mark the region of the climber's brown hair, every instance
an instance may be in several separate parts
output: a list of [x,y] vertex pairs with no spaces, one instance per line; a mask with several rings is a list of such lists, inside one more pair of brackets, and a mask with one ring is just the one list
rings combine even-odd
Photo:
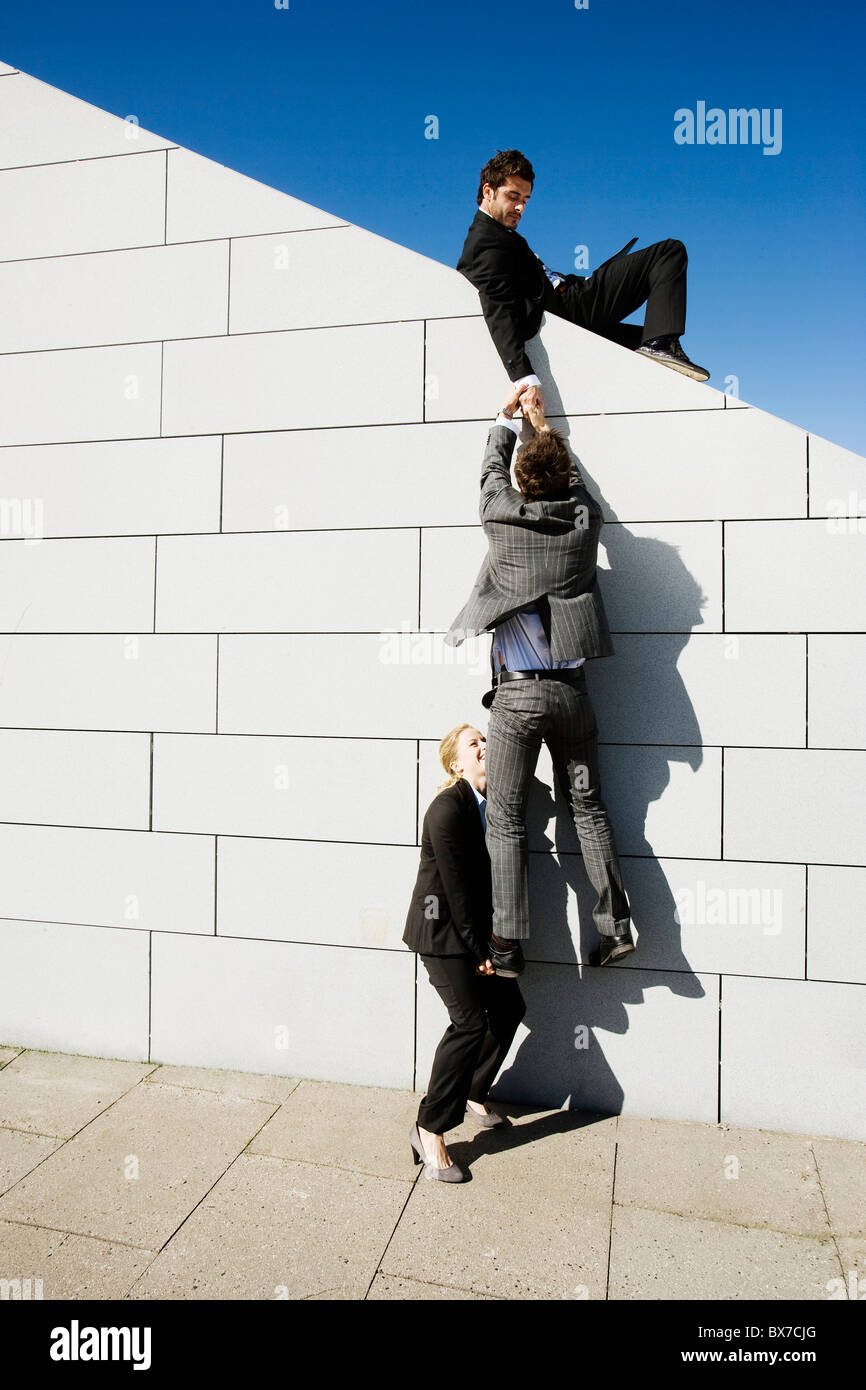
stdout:
[[571,462],[569,452],[561,433],[555,429],[538,432],[518,453],[514,467],[515,480],[518,488],[527,501],[550,499],[557,496],[564,497],[569,491]]
[[534,172],[531,163],[519,150],[513,149],[499,152],[485,164],[480,173],[477,201],[479,207],[483,200],[483,188],[486,183],[495,190],[502,186],[510,176],[518,177],[532,184],[534,183]]

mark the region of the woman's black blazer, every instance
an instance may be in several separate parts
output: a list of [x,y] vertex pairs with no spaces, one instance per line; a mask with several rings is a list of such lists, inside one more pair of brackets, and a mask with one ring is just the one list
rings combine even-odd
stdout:
[[490,863],[479,806],[470,782],[461,777],[454,785],[437,794],[427,810],[423,824],[420,864],[402,939],[413,950],[421,954],[440,955],[470,955],[480,962],[488,957],[492,915]]

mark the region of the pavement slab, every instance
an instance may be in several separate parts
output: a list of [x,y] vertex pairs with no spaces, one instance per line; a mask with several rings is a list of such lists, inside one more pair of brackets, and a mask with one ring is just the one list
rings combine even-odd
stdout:
[[[153,1257],[153,1252],[128,1246],[29,1225],[0,1221],[0,1278],[31,1279],[31,1297],[40,1297],[44,1300],[122,1299]],[[35,1280],[41,1280],[37,1294]]]
[[492,1296],[476,1293],[466,1289],[461,1289],[380,1273],[375,1278],[367,1296],[367,1301],[435,1301],[444,1300],[495,1301]]
[[155,1066],[145,1079],[147,1084],[172,1086],[219,1093],[254,1100],[266,1100],[278,1104],[284,1101],[300,1083],[298,1079],[281,1076],[166,1064]]
[[676,1299],[699,1300],[781,1300],[827,1300],[828,1282],[842,1274],[834,1241],[706,1220],[695,1220],[664,1211],[615,1206],[612,1223],[609,1298],[619,1300]]
[[32,1132],[69,1138],[139,1082],[152,1069],[151,1064],[35,1051],[23,1051],[0,1070],[0,1125]]
[[419,1180],[381,1265],[382,1273],[503,1298],[532,1299],[604,1299],[606,1286],[616,1120],[563,1111],[521,1113],[505,1105],[515,1124],[508,1132],[478,1131],[466,1124],[449,1136],[448,1147],[453,1159],[470,1170],[472,1180],[461,1185]]
[[826,1236],[831,1233],[809,1137],[740,1128],[620,1116],[617,1134],[617,1157],[614,1199],[618,1205],[648,1208],[676,1214],[803,1235]]
[[408,1092],[303,1080],[250,1144],[249,1152],[334,1166],[409,1181],[415,1176],[409,1138],[410,1129],[416,1117],[420,1097]]
[[245,1154],[235,1163],[167,1245],[131,1291],[131,1299],[261,1299],[364,1298],[413,1184],[313,1163],[302,1163],[256,1154]]
[[840,1236],[866,1238],[866,1143],[841,1139],[817,1138],[812,1141],[822,1189],[832,1230]]
[[23,1177],[34,1169],[64,1142],[60,1138],[11,1129],[0,1128],[0,1195],[6,1192]]
[[0,1217],[111,1240],[152,1250],[164,1244],[273,1112],[273,1103],[166,1086],[139,1085],[0,1198]]

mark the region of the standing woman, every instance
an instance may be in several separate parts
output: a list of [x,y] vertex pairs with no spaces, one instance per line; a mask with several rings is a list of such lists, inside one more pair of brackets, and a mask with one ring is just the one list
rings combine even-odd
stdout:
[[450,1157],[442,1135],[461,1123],[467,1113],[479,1126],[490,1128],[507,1125],[508,1119],[488,1110],[484,1100],[507,1053],[526,1007],[516,978],[496,974],[489,957],[492,914],[490,862],[485,841],[486,815],[485,737],[476,729],[465,723],[451,730],[440,743],[439,754],[447,779],[428,808],[423,825],[420,865],[402,940],[421,957],[431,982],[447,1007],[451,1022],[437,1047],[428,1087],[410,1135],[415,1164],[425,1162],[428,1178],[461,1183],[468,1176]]

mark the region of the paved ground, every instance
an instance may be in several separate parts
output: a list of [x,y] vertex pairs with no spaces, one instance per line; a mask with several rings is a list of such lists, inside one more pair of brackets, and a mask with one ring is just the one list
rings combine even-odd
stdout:
[[515,1122],[507,1133],[483,1132],[468,1124],[449,1137],[453,1158],[471,1169],[472,1180],[459,1186],[429,1181],[411,1161],[408,1134],[420,1097],[405,1092],[269,1076],[102,1059],[0,1047],[0,1280],[40,1280],[43,1299],[554,1299],[827,1299],[866,1292],[866,1143],[702,1124],[503,1107]]

